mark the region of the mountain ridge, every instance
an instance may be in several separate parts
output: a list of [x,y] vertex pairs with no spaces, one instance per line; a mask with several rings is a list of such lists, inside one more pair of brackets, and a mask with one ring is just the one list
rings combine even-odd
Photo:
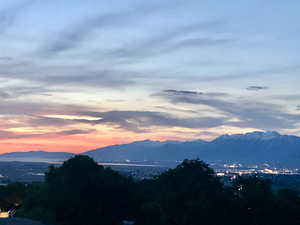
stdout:
[[[148,140],[138,141],[126,144],[113,145],[87,151],[80,154],[91,156],[97,161],[149,161],[180,161],[186,159],[198,158],[208,162],[215,162],[217,161],[226,163],[235,162],[248,164],[267,163],[277,165],[296,166],[300,166],[300,137],[291,135],[283,135],[274,131],[260,132],[262,131],[256,131],[243,134],[222,135],[211,141],[205,141],[200,139],[189,141],[156,141]],[[26,158],[26,156],[37,159],[42,158],[57,161],[63,161],[75,154],[64,152],[47,152],[39,150],[40,151],[21,152],[0,154],[0,161],[3,157],[18,158]]]

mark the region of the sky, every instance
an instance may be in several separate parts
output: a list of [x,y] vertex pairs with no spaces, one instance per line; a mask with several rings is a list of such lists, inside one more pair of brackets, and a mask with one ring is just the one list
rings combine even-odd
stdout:
[[195,0],[154,0],[150,1],[132,0],[84,0],[50,0],[1,0],[0,5],[0,153],[15,151],[40,150],[53,151],[80,152],[109,145],[148,139],[155,140],[192,140],[196,139],[211,140],[221,135],[261,131],[273,131],[293,135],[300,135],[300,43],[300,2],[296,0],[247,0],[243,1]]

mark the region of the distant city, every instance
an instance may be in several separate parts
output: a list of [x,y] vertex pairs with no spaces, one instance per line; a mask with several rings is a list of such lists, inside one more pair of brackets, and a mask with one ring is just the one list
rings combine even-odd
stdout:
[[[26,162],[0,162],[0,185],[4,185],[9,183],[18,181],[28,183],[37,182],[41,182],[44,180],[44,176],[50,165],[61,166],[60,162],[52,163]],[[210,165],[215,171],[217,176],[224,177],[234,178],[239,175],[261,174],[264,175],[300,175],[299,169],[295,168],[283,168],[273,167],[267,163],[259,165],[243,165],[239,163],[227,164],[211,163]],[[137,179],[148,179],[159,175],[163,172],[178,165],[181,162],[170,162],[166,163],[158,162],[130,162],[99,162],[99,165],[102,165],[106,167],[110,167],[114,170],[126,175],[131,176]]]

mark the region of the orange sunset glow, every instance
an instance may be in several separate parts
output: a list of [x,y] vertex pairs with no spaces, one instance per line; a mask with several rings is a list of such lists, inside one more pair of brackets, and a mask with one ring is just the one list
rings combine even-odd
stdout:
[[[275,14],[268,10],[260,12],[255,3],[246,7],[241,3],[235,3],[237,11],[233,13],[222,8],[222,4],[202,3],[198,1],[190,1],[179,4],[170,5],[168,1],[132,2],[120,1],[117,6],[108,2],[94,1],[85,4],[81,1],[30,1],[15,0],[0,2],[0,153],[35,150],[72,152],[77,153],[105,146],[127,143],[142,140],[192,140],[201,139],[210,141],[223,134],[233,134],[257,131],[273,131],[294,135],[300,135],[299,76],[299,51],[295,47],[298,43],[297,35],[288,35],[296,32],[290,22],[290,17],[298,17],[298,12],[290,5],[288,16],[283,12]],[[252,9],[256,14],[255,18],[247,16]],[[283,6],[277,6],[277,10],[284,10]]]

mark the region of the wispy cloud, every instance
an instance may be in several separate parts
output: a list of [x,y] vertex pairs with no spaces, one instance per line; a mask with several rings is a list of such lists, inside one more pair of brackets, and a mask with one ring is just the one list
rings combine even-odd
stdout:
[[179,117],[166,113],[151,111],[108,111],[104,112],[82,112],[81,115],[95,117],[100,119],[96,120],[89,120],[81,119],[73,120],[81,123],[85,123],[93,125],[101,124],[105,124],[113,126],[127,130],[135,132],[147,132],[153,127],[173,127],[196,128],[205,128],[218,126],[224,123],[227,118],[225,117],[207,117],[203,116],[193,117]]
[[264,86],[248,86],[246,89],[250,91],[259,91],[268,89],[268,87]]
[[87,106],[86,106],[71,104],[56,103],[50,102],[38,102],[22,100],[14,100],[12,99],[8,101],[0,101],[0,115],[11,116],[41,116],[49,114],[63,114],[61,115],[67,114],[71,115],[76,112],[80,112],[84,108],[87,110],[92,110]]
[[34,80],[50,85],[57,85],[62,86],[68,84],[68,85],[83,86],[107,88],[121,88],[126,86],[135,85],[135,78],[139,76],[139,73],[133,71],[107,70],[99,70],[91,71],[83,69],[79,71],[70,71],[69,73],[58,75],[54,75],[42,77],[35,77]]
[[67,28],[63,31],[57,34],[55,38],[46,43],[40,50],[40,54],[49,56],[54,55],[68,51],[78,47],[86,40],[92,36],[93,32],[98,31],[102,29],[109,28],[115,28],[127,26],[132,26],[133,23],[138,23],[144,18],[154,13],[158,10],[164,6],[161,4],[159,5],[146,5],[141,7],[137,7],[130,10],[124,11],[112,12],[100,15],[92,16],[88,18],[84,19],[79,23]]
[[[38,64],[32,61],[22,61],[12,60],[8,62],[0,62],[0,78],[7,80],[7,76],[9,76],[11,80],[15,80],[32,83],[29,88],[24,87],[20,89],[17,87],[21,86],[17,84],[15,88],[11,86],[7,93],[18,92],[22,91],[29,93],[31,88],[31,93],[35,92],[38,94],[48,94],[52,92],[57,92],[67,85],[70,87],[75,86],[80,87],[112,88],[119,88],[134,85],[136,78],[143,76],[147,72],[142,72],[127,70],[115,69],[106,67],[100,68],[96,65],[84,65],[80,66],[76,65],[48,65],[46,66]],[[45,86],[48,88],[40,88]]]
[[292,75],[293,74],[297,75],[298,74],[296,73],[300,71],[300,65],[298,64],[294,64],[292,65],[278,66],[266,69],[259,70],[234,72],[224,74],[214,75],[216,74],[208,75],[200,75],[202,76],[196,75],[191,75],[182,77],[186,80],[187,79],[192,79],[192,80],[200,82],[200,81],[205,82],[218,82],[229,81],[246,79],[253,78],[263,78],[265,79],[269,77],[271,78],[275,76],[281,75],[285,75],[288,73]]
[[[36,1],[34,0],[28,0],[20,3],[11,7],[4,9],[0,11],[0,34],[2,34],[8,30],[15,22],[17,18],[20,13],[21,12],[30,6]],[[2,59],[8,59],[6,57]]]
[[13,86],[9,86],[1,88],[0,89],[0,98],[5,99],[12,99],[16,98],[31,95],[33,95],[38,96],[36,95],[51,96],[52,91],[53,92],[61,92],[64,90],[59,90],[57,89],[53,90],[40,86],[21,86],[15,85]]
[[169,90],[165,90],[162,92],[167,93],[173,94],[184,95],[202,95],[203,93],[204,92],[189,91],[180,90],[168,89]]
[[42,137],[51,138],[63,136],[67,136],[84,134],[88,134],[93,132],[96,130],[81,130],[77,129],[79,130],[65,130],[57,132],[36,133],[24,133],[16,132],[4,131],[0,131],[0,139],[16,139],[31,138],[35,138]]
[[172,93],[161,93],[161,97],[173,103],[178,104],[182,104],[203,105],[208,106],[212,108],[218,112],[222,112],[222,114],[228,118],[223,125],[229,125],[238,127],[253,128],[269,130],[274,130],[291,128],[295,128],[298,126],[300,119],[300,115],[288,113],[284,109],[281,105],[269,103],[262,102],[254,100],[244,99],[239,98],[227,99],[222,97],[206,95],[190,96],[192,95],[179,95]]
[[[236,42],[236,40],[225,38],[218,37],[215,31],[224,26],[224,22],[216,20],[212,21],[209,21],[183,26],[178,27],[168,31],[168,30],[158,34],[152,34],[150,38],[146,39],[139,40],[126,44],[119,48],[112,49],[108,51],[99,51],[98,54],[100,56],[108,57],[114,60],[120,60],[127,63],[140,61],[147,58],[174,52],[179,51],[183,49],[190,48],[202,48],[214,46],[225,45]],[[210,34],[203,35],[202,32],[207,32]]]

